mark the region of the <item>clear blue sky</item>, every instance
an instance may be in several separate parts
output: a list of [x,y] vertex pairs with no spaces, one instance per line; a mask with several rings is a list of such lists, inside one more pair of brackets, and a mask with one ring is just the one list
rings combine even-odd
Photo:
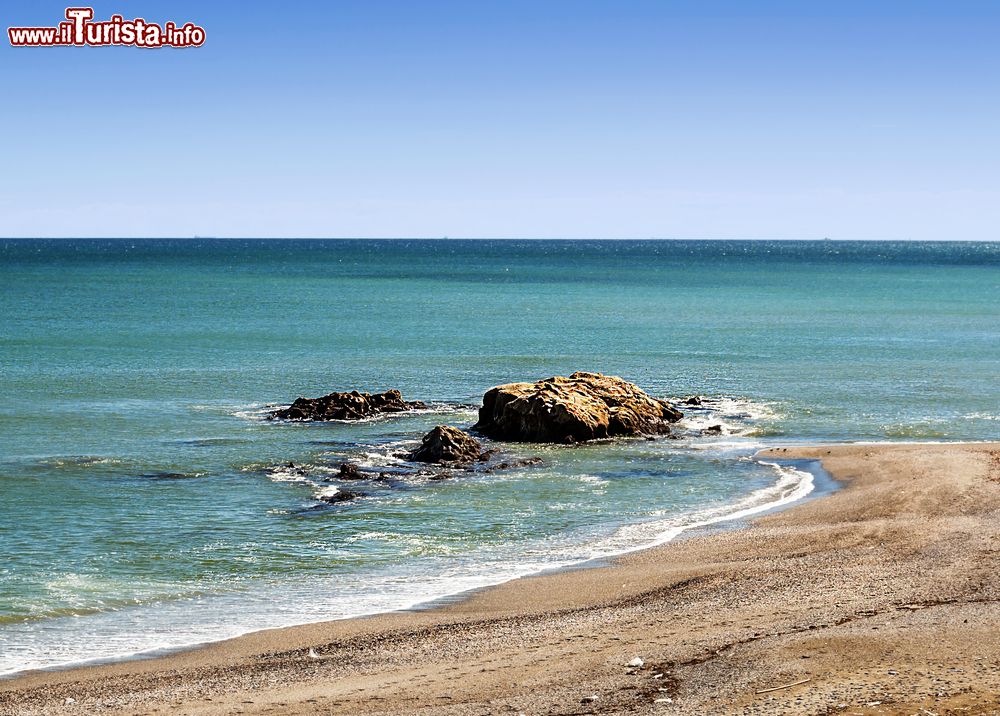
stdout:
[[0,61],[2,153],[0,160],[0,236],[375,236],[681,238],[1000,239],[1000,3],[893,1],[592,2],[587,0],[238,2],[97,2],[98,20],[116,13],[155,21],[194,21],[208,30],[205,47],[187,50],[118,48],[10,48],[6,26],[56,24],[67,2],[2,0]]

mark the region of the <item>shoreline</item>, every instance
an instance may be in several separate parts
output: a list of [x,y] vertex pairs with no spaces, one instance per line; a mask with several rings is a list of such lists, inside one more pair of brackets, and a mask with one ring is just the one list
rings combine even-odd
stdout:
[[[836,490],[838,485],[816,460],[776,459],[775,463],[757,460],[758,450],[751,458],[759,463],[774,468],[778,475],[773,485],[755,490],[737,499],[731,504],[703,510],[717,515],[669,528],[652,539],[621,550],[579,561],[556,565],[519,575],[502,577],[497,580],[431,597],[393,609],[385,609],[346,616],[257,628],[220,638],[213,638],[113,655],[82,659],[44,666],[0,673],[0,684],[36,674],[92,668],[130,662],[160,659],[261,633],[355,619],[363,619],[391,614],[424,612],[458,603],[478,593],[521,579],[553,575],[568,571],[599,568],[612,566],[616,560],[629,554],[657,548],[669,543],[697,535],[708,535],[716,531],[746,528],[752,519],[790,508],[804,500],[813,499]],[[766,495],[780,488],[788,469],[802,476],[789,494]],[[770,499],[759,504],[751,504],[765,495]],[[625,527],[644,523],[629,523],[620,527]],[[752,503],[743,509],[743,503]]]
[[[749,528],[713,530],[610,558],[608,565],[583,568],[577,565],[476,590],[470,596],[427,608],[261,631],[156,658],[24,673],[0,682],[0,713],[55,713],[69,707],[104,713],[174,712],[195,713],[312,713],[321,706],[327,713],[481,713],[516,708],[526,713],[825,713],[843,702],[859,713],[904,713],[898,689],[885,699],[887,671],[878,677],[833,680],[809,667],[839,660],[841,672],[871,646],[813,649],[776,668],[774,652],[760,653],[764,641],[800,642],[813,632],[848,631],[859,621],[882,622],[872,630],[888,632],[901,614],[916,623],[933,605],[970,613],[952,631],[996,630],[1000,622],[998,586],[982,575],[998,567],[997,530],[986,518],[1000,510],[1000,443],[879,443],[766,449],[757,455],[777,459],[818,459],[843,489],[753,517]],[[1000,647],[990,647],[990,639],[935,634],[930,642],[940,651],[954,641],[956,663],[1000,680]],[[937,713],[941,698],[980,699],[973,708],[1000,708],[984,683],[963,685],[959,695],[921,697]],[[765,676],[782,689],[755,698],[756,685],[766,689]],[[645,659],[643,668],[625,667],[634,655]],[[782,686],[798,679],[809,678],[810,687]],[[933,671],[931,657],[923,656],[922,671]],[[941,595],[957,591],[964,599],[942,600]],[[750,656],[772,667],[765,675]],[[960,680],[945,669],[940,677]],[[897,500],[911,508],[900,513]],[[958,549],[966,541],[976,550]]]

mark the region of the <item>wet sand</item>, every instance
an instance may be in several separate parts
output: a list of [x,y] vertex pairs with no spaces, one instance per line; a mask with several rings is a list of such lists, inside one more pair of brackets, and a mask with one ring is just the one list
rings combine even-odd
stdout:
[[262,632],[159,659],[28,675],[0,683],[0,714],[512,714],[969,714],[1000,714],[1000,443],[990,444],[860,445],[777,449],[769,457],[818,458],[844,489],[758,519],[745,528],[699,535],[619,558],[612,565],[517,580],[431,610],[333,622]]

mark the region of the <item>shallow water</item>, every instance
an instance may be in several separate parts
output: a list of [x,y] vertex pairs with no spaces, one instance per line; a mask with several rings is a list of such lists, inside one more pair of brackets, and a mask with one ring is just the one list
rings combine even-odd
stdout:
[[[794,496],[809,486],[807,476],[751,460],[759,446],[803,440],[918,440],[997,439],[1000,423],[1000,244],[913,244],[814,242],[591,242],[1,241],[0,246],[0,371],[0,672],[204,641],[258,628],[403,607],[437,596],[666,539],[684,526]],[[355,502],[321,508],[316,496],[344,486],[331,478],[343,460],[376,467],[399,465],[397,454],[438,422],[470,426],[481,393],[493,384],[587,369],[622,375],[658,396],[710,395],[710,411],[689,411],[676,439],[623,441],[575,447],[507,446],[512,456],[542,456],[542,465],[439,481],[420,477],[350,485],[367,496]],[[284,424],[261,420],[266,405],[354,387],[375,391],[396,386],[409,398],[433,402],[428,412],[354,424]],[[701,436],[701,427],[724,424],[723,436]],[[290,461],[305,467],[305,476],[280,467]]]

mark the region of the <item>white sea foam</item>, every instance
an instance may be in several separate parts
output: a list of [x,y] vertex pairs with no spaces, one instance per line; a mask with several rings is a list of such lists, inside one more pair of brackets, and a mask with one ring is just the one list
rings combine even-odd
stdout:
[[779,475],[775,484],[755,491],[734,503],[691,512],[664,520],[638,523],[624,526],[604,542],[595,544],[595,557],[610,556],[655,546],[669,542],[685,531],[706,527],[727,521],[742,519],[783,506],[807,496],[814,488],[813,475],[806,471],[776,463],[760,461],[763,465],[771,466]]
[[308,469],[310,473],[317,474],[335,475],[335,474],[339,473],[340,469],[339,465],[335,466],[321,465],[310,465]]
[[417,441],[408,442],[404,443],[395,443],[386,446],[381,449],[371,450],[364,451],[358,455],[353,456],[351,461],[360,467],[374,468],[398,465],[406,463],[404,458],[398,457],[396,453],[411,449],[420,443]]
[[299,465],[292,467],[282,466],[265,468],[265,473],[268,479],[276,483],[286,483],[306,485],[312,488],[312,497],[317,500],[332,497],[340,492],[340,488],[325,481],[313,479],[313,475],[319,473],[328,475],[337,471],[332,468],[324,466],[304,465]]
[[346,542],[353,542],[377,540],[387,540],[392,537],[389,533],[382,531],[369,531],[355,534],[347,537]]
[[[439,543],[417,534],[387,531],[362,532],[346,538],[346,542],[371,542],[373,549],[420,556],[388,568],[250,586],[247,590],[124,608],[80,618],[57,618],[5,626],[0,632],[0,674],[94,660],[147,655],[233,637],[250,631],[410,608],[426,602],[546,570],[568,566],[662,544],[689,530],[708,527],[725,521],[746,518],[802,498],[813,489],[812,474],[778,463],[759,463],[774,471],[774,482],[733,502],[688,511],[651,513],[645,521],[622,526],[607,534],[559,534],[527,542],[513,541],[465,552],[459,546]],[[692,409],[678,426],[686,439],[658,441],[653,449],[671,455],[692,454],[692,450],[713,460],[746,460],[765,443],[748,435],[762,422],[777,416],[772,407],[737,398],[707,398],[702,410]],[[308,486],[316,499],[337,495],[341,486],[324,481],[339,470],[331,463],[346,460],[367,468],[391,467],[406,461],[397,456],[419,442],[408,439],[357,446],[349,455],[341,452],[321,454],[329,463],[291,466],[258,464],[245,466],[244,471],[264,475],[273,482]],[[603,494],[611,480],[599,475],[585,473],[565,476],[578,481],[581,490]],[[260,419],[275,406],[241,406],[247,419]],[[489,476],[496,481],[527,479],[513,471]],[[701,435],[703,428],[722,423],[723,435]],[[549,504],[550,511],[574,510],[572,501]],[[389,495],[385,499],[405,507],[406,499]]]
[[122,458],[103,456],[75,455],[69,456],[55,456],[42,458],[38,460],[38,464],[53,468],[75,468],[91,466],[114,465],[124,465],[128,462]]
[[319,499],[332,497],[340,492],[340,488],[333,485],[321,487],[315,491],[314,496]]
[[246,420],[258,422],[265,421],[268,414],[274,410],[280,408],[289,406],[279,406],[258,403],[235,406],[230,406],[224,409],[231,415]]
[[718,398],[707,398],[705,404],[723,417],[738,418],[755,421],[765,421],[776,420],[782,417],[775,402],[755,401],[747,398],[735,397],[720,397]]
[[315,484],[308,477],[296,468],[276,468],[267,471],[268,478],[274,482],[302,483]]
[[[697,406],[684,405],[682,399],[672,398],[685,415],[675,426],[675,432],[681,436],[701,436],[714,438],[732,436],[752,436],[758,434],[762,427],[781,418],[775,403],[760,402],[741,397],[724,396],[720,397],[703,397],[701,405]],[[717,427],[722,431],[714,435],[704,435],[703,430]]]
[[[67,617],[9,625],[0,631],[0,677],[25,670],[157,654],[238,636],[252,631],[411,608],[423,603],[543,571],[612,556],[668,542],[684,532],[758,514],[803,498],[814,488],[811,473],[776,463],[764,463],[776,472],[776,482],[730,503],[622,527],[609,536],[581,542],[577,535],[525,544],[508,544],[490,557],[474,554],[459,558],[446,546],[436,548],[428,559],[404,563],[389,573],[358,573],[299,579],[291,583],[258,585],[243,592],[201,596],[95,614],[81,619]],[[400,548],[422,550],[427,546],[419,535],[372,531],[355,535],[349,541],[382,541]],[[317,489],[335,491],[337,487],[325,486]]]
[[758,449],[765,446],[765,442],[749,438],[730,438],[722,437],[717,439],[708,438],[696,444],[689,445],[689,448],[696,450],[708,450],[722,452],[726,452],[743,451],[749,449]]
[[963,415],[962,418],[967,419],[977,420],[1000,421],[1000,414],[992,414],[984,412],[977,412]]

